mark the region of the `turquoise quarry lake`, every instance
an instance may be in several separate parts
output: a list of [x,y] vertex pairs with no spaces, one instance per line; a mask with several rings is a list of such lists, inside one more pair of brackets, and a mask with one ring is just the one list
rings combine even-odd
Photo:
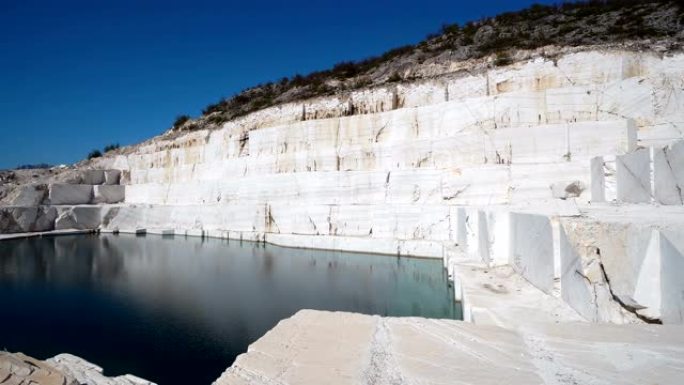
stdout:
[[293,249],[247,242],[179,237],[116,235],[82,235],[47,238],[33,238],[0,242],[0,349],[19,351],[43,359],[65,352],[74,354],[103,367],[108,376],[131,373],[162,385],[177,384],[210,384],[252,343],[283,319],[302,309],[336,310],[393,316],[418,316],[436,318],[461,318],[460,306],[453,302],[453,291],[439,260],[432,260],[328,251]]

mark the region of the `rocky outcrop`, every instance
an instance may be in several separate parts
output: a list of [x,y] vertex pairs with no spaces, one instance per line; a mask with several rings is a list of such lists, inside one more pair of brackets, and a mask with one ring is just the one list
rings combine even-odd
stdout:
[[77,381],[74,377],[67,374],[47,363],[32,358],[20,353],[14,353],[0,352],[0,384],[5,385],[79,385],[83,383]]
[[115,377],[105,377],[101,368],[78,357],[67,354],[61,354],[45,361],[36,360],[21,353],[0,352],[0,385],[155,385],[155,384],[131,375],[127,375]]
[[129,374],[116,377],[107,377],[103,375],[103,369],[78,357],[68,354],[61,354],[45,361],[51,365],[77,380],[79,384],[94,385],[155,385],[154,383]]

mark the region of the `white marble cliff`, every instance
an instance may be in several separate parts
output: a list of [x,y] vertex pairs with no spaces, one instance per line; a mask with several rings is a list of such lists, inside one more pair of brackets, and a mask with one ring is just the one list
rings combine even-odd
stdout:
[[463,303],[466,321],[513,329],[552,322],[684,323],[684,127],[684,53],[662,54],[615,48],[568,49],[552,60],[537,56],[502,67],[437,76],[430,79],[272,107],[226,123],[220,129],[161,136],[88,165],[102,175],[78,184],[51,184],[48,195],[28,185],[13,204],[0,209],[0,224],[16,233],[68,229],[163,232],[246,239],[288,246],[358,251],[442,259],[456,286],[456,299]]

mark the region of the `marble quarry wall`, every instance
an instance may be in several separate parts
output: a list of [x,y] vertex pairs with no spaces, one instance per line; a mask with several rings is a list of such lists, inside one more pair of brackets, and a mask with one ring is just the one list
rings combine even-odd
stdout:
[[471,260],[490,266],[507,265],[541,291],[564,301],[585,320],[600,322],[630,322],[635,319],[682,324],[684,289],[676,278],[684,275],[684,140],[684,53],[662,56],[648,52],[593,50],[548,59],[540,58],[478,73],[460,74],[269,108],[225,124],[221,129],[154,138],[121,155],[104,157],[91,165],[111,172],[91,176],[91,184],[50,186],[47,197],[32,199],[28,192],[22,204],[0,208],[2,232],[97,228],[107,231],[160,231],[265,241],[281,245],[442,258],[446,265]]

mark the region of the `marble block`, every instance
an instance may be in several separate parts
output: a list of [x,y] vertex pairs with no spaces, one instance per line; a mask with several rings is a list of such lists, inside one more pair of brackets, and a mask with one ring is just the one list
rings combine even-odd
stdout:
[[590,160],[591,178],[591,202],[595,203],[606,202],[606,197],[605,190],[606,188],[605,181],[604,162],[603,157],[599,156],[600,157],[595,157]]
[[65,205],[88,204],[91,202],[93,195],[93,186],[86,184],[77,185],[71,184],[51,184],[49,187],[49,200],[52,205]]
[[679,141],[665,147],[656,147],[652,149],[653,167],[653,194],[656,202],[665,205],[682,205],[684,201],[684,141]]
[[120,185],[94,185],[93,188],[93,203],[105,203],[110,204],[123,202],[125,198],[125,190],[126,186]]
[[634,152],[616,157],[616,165],[617,197],[618,201],[628,203],[649,203],[651,200],[651,184],[650,161],[650,153],[648,149],[640,149]]
[[548,217],[540,215],[515,213],[510,213],[511,227],[511,238],[510,263],[518,273],[539,289],[546,293],[551,292],[554,282],[554,255],[552,227]]
[[122,171],[113,169],[111,170],[105,170],[104,173],[104,183],[107,185],[118,185],[120,182],[121,176],[121,172]]
[[105,170],[83,170],[82,173],[82,183],[89,185],[97,185],[105,183]]

